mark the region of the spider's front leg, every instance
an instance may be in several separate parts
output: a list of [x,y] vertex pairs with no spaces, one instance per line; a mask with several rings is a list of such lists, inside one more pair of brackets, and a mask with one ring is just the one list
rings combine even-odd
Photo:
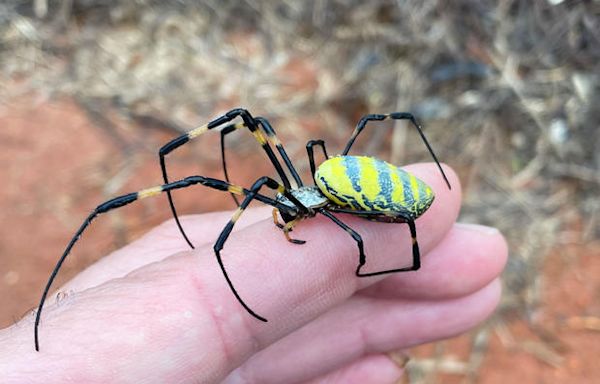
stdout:
[[[247,110],[239,108],[232,110],[202,126],[196,128],[172,140],[163,146],[159,151],[159,159],[164,182],[169,183],[168,178],[165,160],[166,155],[190,141],[213,129],[221,127],[238,117],[242,119],[244,123],[234,124],[225,129],[234,130],[244,127],[248,128],[256,140],[258,141],[276,170],[286,189],[290,189],[291,185],[282,167],[269,143],[268,139],[258,127],[258,123]],[[171,192],[168,190],[167,195],[170,207],[177,225],[182,235],[189,246],[193,249],[194,247],[185,232],[179,220]],[[268,136],[270,131],[266,130]]]
[[39,327],[42,313],[47,296],[56,277],[64,262],[74,246],[83,234],[97,216],[130,204],[138,200],[148,198],[177,189],[181,189],[196,185],[202,185],[209,188],[222,191],[226,191],[244,196],[250,200],[255,199],[274,207],[280,207],[280,209],[289,209],[289,207],[281,205],[280,203],[266,196],[259,194],[257,189],[251,191],[239,186],[228,183],[220,180],[202,176],[190,176],[183,179],[162,185],[145,189],[113,198],[97,206],[84,221],[76,233],[71,239],[62,255],[57,262],[44,288],[38,307],[35,320],[34,331],[35,349],[39,352]]
[[237,291],[227,273],[221,255],[221,251],[235,224],[252,200],[259,196],[258,192],[265,186],[278,192],[286,197],[298,207],[298,215],[303,215],[307,210],[285,187],[273,179],[265,176],[258,179],[253,185],[236,211],[219,236],[213,248],[218,262],[224,276],[230,288],[241,305],[253,316],[257,319],[266,322],[266,319],[255,312],[245,303]]
[[[297,187],[302,187],[303,183],[297,171],[293,165],[289,157],[277,135],[274,129],[266,118],[260,117],[256,117],[255,120],[257,124],[264,132],[268,143],[277,149],[287,168],[296,183]],[[223,171],[225,181],[229,182],[230,181],[227,167],[225,149],[225,137],[229,134],[241,128],[245,127],[245,123],[239,123],[237,124],[231,124],[220,130],[220,147]],[[239,207],[240,203],[236,196],[232,193],[232,197],[236,205]],[[261,145],[264,145],[259,137],[255,135],[255,137]]]

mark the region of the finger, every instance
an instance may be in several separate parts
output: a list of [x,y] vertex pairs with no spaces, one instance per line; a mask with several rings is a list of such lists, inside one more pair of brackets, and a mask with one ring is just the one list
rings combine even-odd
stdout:
[[359,293],[381,298],[404,298],[416,300],[437,300],[458,297],[477,291],[486,285],[499,275],[504,268],[508,255],[507,242],[497,229],[483,226],[457,223],[441,242],[427,256],[426,260],[418,273],[400,274],[393,274],[382,281],[367,288]]
[[417,302],[404,300],[389,300],[356,296],[305,326],[258,353],[231,374],[226,383],[244,382],[249,383],[274,383],[303,381],[339,368],[355,360],[365,354],[388,352],[457,335],[471,328],[488,317],[498,303],[500,295],[500,285],[497,279],[483,288],[468,296],[450,300]]
[[[439,245],[427,255],[427,264],[416,274],[405,274],[405,280],[400,274],[391,276],[380,282],[356,293],[377,299],[440,300],[473,294],[489,284],[500,275],[507,257],[507,248],[504,239],[498,231],[487,227],[460,224],[456,224]],[[249,381],[263,382],[270,377],[272,382],[287,382],[289,378],[302,372],[293,372],[290,377],[280,377],[279,374],[289,374],[288,363],[297,360],[298,355],[307,353],[317,365],[331,361],[329,355],[333,352],[315,347],[314,340],[322,337],[317,334],[307,334],[300,330],[279,341],[273,346],[263,350],[240,368],[247,371]],[[368,312],[360,314],[355,313],[349,317],[324,315],[316,323],[310,323],[305,327],[316,327],[325,333],[335,333],[339,325],[343,323],[359,328],[360,324],[352,324],[353,319],[361,319],[372,316]],[[320,371],[325,372],[335,369],[338,365],[321,367]],[[304,371],[311,371],[312,367],[301,365]],[[354,302],[346,302],[343,306],[351,306]],[[289,351],[293,351],[294,356],[288,357]],[[282,372],[278,374],[280,367],[286,367]],[[439,337],[434,332],[431,337]]]
[[[376,354],[363,357],[335,371],[309,381],[305,384],[362,384],[366,383],[389,384],[397,383],[402,376],[403,370],[385,354]],[[294,382],[287,382],[291,384]]]
[[[357,279],[354,274],[357,257],[356,244],[350,241],[347,233],[320,217],[299,227],[298,233],[309,242],[301,246],[289,244],[270,222],[261,221],[240,231],[229,239],[223,252],[229,274],[241,294],[249,304],[271,319],[271,323],[265,324],[250,317],[240,306],[223,280],[211,247],[205,247],[143,267],[126,276],[73,296],[65,303],[47,307],[41,334],[43,358],[50,359],[56,354],[62,354],[67,344],[74,358],[59,363],[70,365],[71,370],[51,364],[39,366],[67,372],[88,370],[142,379],[148,371],[156,372],[158,381],[172,382],[191,374],[203,378],[205,382],[218,381],[252,354],[301,326],[349,297],[357,290],[379,281],[381,277]],[[419,239],[424,255],[446,235],[457,215],[460,201],[460,190],[456,176],[448,167],[446,171],[454,188],[449,192],[433,165],[418,165],[410,168],[437,192],[436,200],[428,212],[418,221]],[[343,218],[363,235],[370,265],[377,268],[389,262],[387,255],[393,253],[400,255],[393,262],[408,262],[411,258],[411,238],[404,225],[375,223],[352,217]],[[116,349],[124,355],[136,355],[136,366],[115,366],[114,355]],[[179,364],[164,364],[174,360]]]
[[[79,291],[99,285],[109,280],[122,277],[134,270],[146,265],[163,259],[176,253],[189,250],[189,247],[182,237],[173,218],[156,227],[139,239],[101,259],[89,267],[59,288],[58,291],[68,292],[73,291]],[[231,217],[231,212],[214,212],[198,215],[181,216],[180,220],[191,240],[196,247],[214,243],[222,229]],[[249,210],[239,222],[234,230],[238,231],[261,220],[270,215],[271,208],[267,207]],[[52,302],[56,299],[56,295],[51,295],[48,300]]]

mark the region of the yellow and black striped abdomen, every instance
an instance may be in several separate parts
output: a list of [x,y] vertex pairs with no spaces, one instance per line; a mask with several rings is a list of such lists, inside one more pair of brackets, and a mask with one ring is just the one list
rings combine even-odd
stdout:
[[375,211],[387,216],[394,216],[394,213],[416,218],[426,211],[433,201],[434,195],[431,188],[413,175],[389,163],[375,158],[363,156],[336,156],[325,161],[318,168],[315,174],[316,183],[320,190],[334,203],[339,206],[355,210]]

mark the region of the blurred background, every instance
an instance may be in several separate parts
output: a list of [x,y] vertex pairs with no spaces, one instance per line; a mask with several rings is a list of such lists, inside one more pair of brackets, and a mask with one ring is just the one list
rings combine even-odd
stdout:
[[[449,1],[439,0],[374,1],[336,0],[289,1],[3,0],[0,7],[0,213],[4,229],[0,234],[0,328],[12,324],[35,306],[50,271],[76,228],[93,207],[110,197],[161,183],[157,149],[168,140],[234,107],[241,106],[271,121],[304,176],[309,175],[304,145],[311,138],[326,139],[330,153],[339,152],[362,114],[409,110],[418,116],[439,158],[456,169],[464,186],[462,221],[498,226],[510,241],[510,259],[504,274],[504,297],[495,317],[468,335],[415,349],[407,366],[406,383],[593,383],[600,379],[600,237],[598,188],[600,181],[600,1],[518,0]],[[170,217],[166,199],[154,198],[112,213],[95,222],[62,271],[59,284],[102,256]],[[431,160],[411,126],[383,124],[360,137],[355,152],[376,155],[397,164]],[[172,179],[195,174],[221,177],[219,135],[206,135],[167,158]],[[247,133],[228,135],[227,150],[232,180],[246,186],[261,175],[275,174],[254,140]],[[195,190],[177,192],[175,196],[181,214],[234,208],[229,195]]]

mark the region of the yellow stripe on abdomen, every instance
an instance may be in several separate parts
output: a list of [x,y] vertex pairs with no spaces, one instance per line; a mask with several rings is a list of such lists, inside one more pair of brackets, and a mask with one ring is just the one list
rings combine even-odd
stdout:
[[417,202],[420,200],[420,195],[418,182],[415,176],[411,174],[408,174],[410,178],[410,184],[411,192],[414,198],[414,201]]
[[[359,174],[359,184],[362,194],[367,200],[372,202],[377,199],[381,191],[381,187],[378,181],[378,171],[375,164],[375,159],[368,157],[357,157]],[[364,204],[362,196],[360,200],[361,204],[365,209],[369,207],[365,204]]]
[[405,203],[404,188],[402,180],[398,172],[398,168],[388,163],[388,168],[390,169],[390,173],[393,186],[392,197],[393,204],[404,205]]

